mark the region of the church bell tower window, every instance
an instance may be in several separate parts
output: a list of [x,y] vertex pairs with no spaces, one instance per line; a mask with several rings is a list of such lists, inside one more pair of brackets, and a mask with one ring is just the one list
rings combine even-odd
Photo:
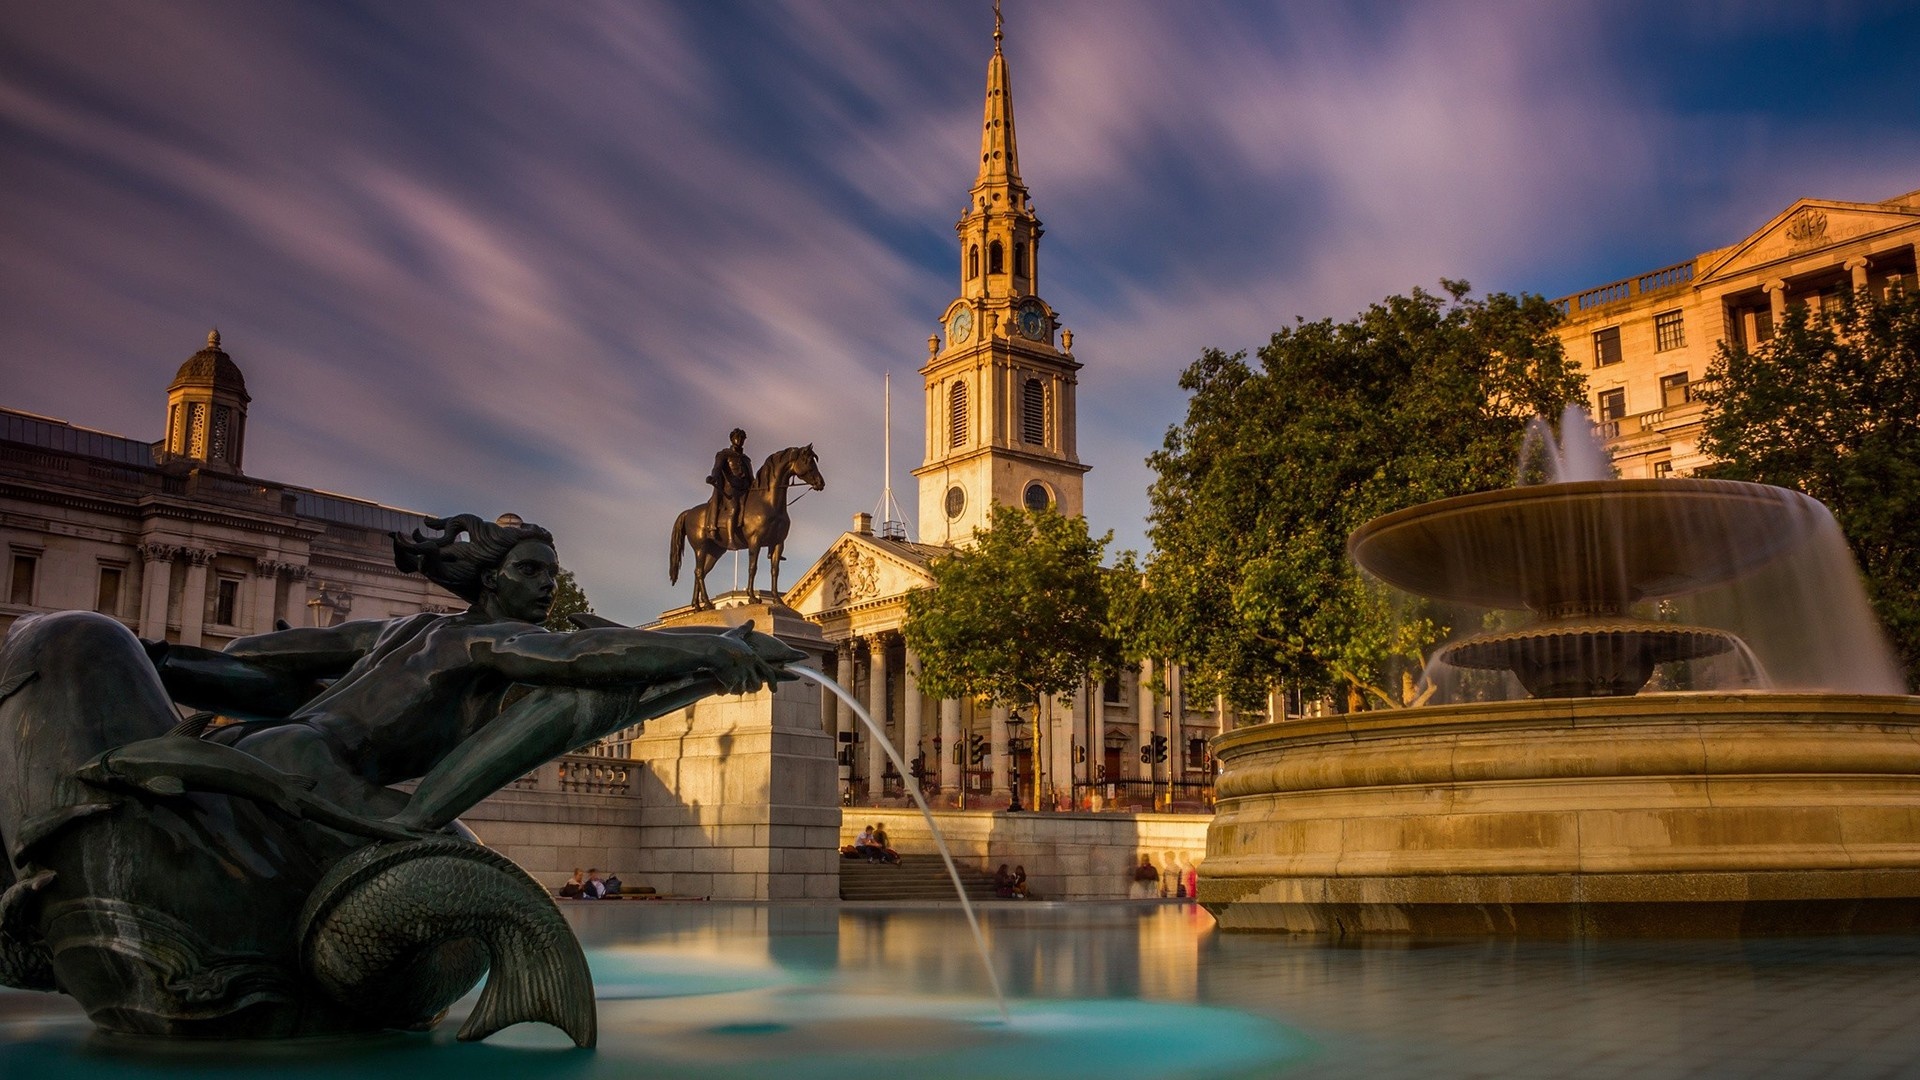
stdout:
[[949,446],[955,448],[965,445],[967,430],[967,389],[963,382],[956,381],[951,386],[949,393]]
[[968,262],[968,279],[977,279],[980,275],[980,254],[978,245],[971,245]]
[[1046,430],[1045,388],[1039,379],[1027,379],[1023,384],[1022,405],[1022,438],[1025,443],[1044,446]]
[[999,240],[994,240],[989,244],[988,265],[988,274],[997,275],[1004,273],[1003,246]]

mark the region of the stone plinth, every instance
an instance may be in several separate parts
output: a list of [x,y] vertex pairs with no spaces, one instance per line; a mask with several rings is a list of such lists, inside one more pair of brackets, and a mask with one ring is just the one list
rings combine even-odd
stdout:
[[[660,894],[728,899],[837,899],[839,810],[835,780],[834,741],[821,725],[820,687],[798,680],[756,694],[710,697],[684,710],[650,720],[630,748],[635,770],[631,794],[639,800],[639,863],[626,883],[651,886]],[[814,657],[814,666],[832,649],[813,625],[785,606],[733,602],[723,595],[716,610],[682,609],[665,614],[660,627],[729,627],[748,621]]]
[[1920,928],[1920,697],[1764,693],[1531,701],[1385,711],[1240,729],[1214,740],[1223,768],[1199,898],[1225,928],[1344,933],[1502,933],[1558,936],[1736,934]]

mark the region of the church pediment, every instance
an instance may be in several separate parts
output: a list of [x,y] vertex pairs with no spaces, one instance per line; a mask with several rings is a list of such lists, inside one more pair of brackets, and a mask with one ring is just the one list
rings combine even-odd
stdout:
[[787,604],[808,617],[882,600],[901,597],[914,590],[934,584],[926,565],[930,557],[924,545],[906,545],[854,533],[843,534],[801,577],[787,594]]
[[1696,283],[1730,276],[1789,257],[1865,237],[1884,230],[1912,226],[1920,217],[1920,209],[1899,205],[1850,203],[1802,198],[1746,240],[1712,255],[1695,276]]

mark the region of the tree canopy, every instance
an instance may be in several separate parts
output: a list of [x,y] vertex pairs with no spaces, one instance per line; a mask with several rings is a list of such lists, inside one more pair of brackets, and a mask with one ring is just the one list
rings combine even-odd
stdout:
[[543,624],[546,629],[554,631],[568,631],[574,628],[566,618],[573,614],[592,614],[594,610],[584,591],[571,571],[561,566],[557,571],[553,603]]
[[1258,708],[1273,687],[1287,682],[1311,693],[1385,684],[1394,667],[1414,666],[1443,629],[1416,612],[1397,611],[1395,599],[1352,567],[1345,546],[1349,532],[1375,516],[1422,502],[1512,484],[1526,420],[1583,399],[1584,379],[1566,359],[1553,330],[1562,314],[1543,297],[1496,294],[1475,301],[1464,282],[1442,281],[1446,298],[1422,290],[1381,300],[1349,322],[1303,321],[1274,334],[1254,365],[1242,354],[1209,349],[1180,376],[1189,397],[1187,415],[1148,462],[1155,469],[1148,528],[1153,547],[1130,631],[1130,651],[1180,659],[1196,692],[1225,694],[1238,705]]
[[903,636],[922,662],[920,685],[933,696],[978,699],[1009,706],[1076,692],[1084,676],[1104,677],[1118,666],[1118,648],[1110,630],[1109,599],[1099,561],[1112,533],[1092,538],[1083,517],[1065,517],[1052,509],[1032,510],[995,504],[988,529],[974,531],[974,545],[935,560],[929,567],[936,586],[909,595]]
[[1920,290],[1895,290],[1888,296],[1842,295],[1815,314],[1802,305],[1792,305],[1770,339],[1753,347],[1722,342],[1699,395],[1709,404],[1700,448],[1717,460],[1709,475],[1791,487],[1824,502],[1833,513],[1866,577],[1869,595],[1913,684],[1920,675]]

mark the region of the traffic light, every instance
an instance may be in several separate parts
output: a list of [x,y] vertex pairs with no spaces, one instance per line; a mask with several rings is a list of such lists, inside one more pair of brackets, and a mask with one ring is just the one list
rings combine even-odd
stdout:
[[1152,762],[1157,763],[1165,763],[1168,758],[1168,739],[1162,735],[1153,735],[1151,742]]
[[1153,758],[1153,751],[1150,745],[1143,745],[1139,751],[1139,759],[1143,764],[1152,762]]
[[972,763],[976,767],[982,764],[988,755],[990,747],[986,739],[976,734],[969,734],[969,741]]

